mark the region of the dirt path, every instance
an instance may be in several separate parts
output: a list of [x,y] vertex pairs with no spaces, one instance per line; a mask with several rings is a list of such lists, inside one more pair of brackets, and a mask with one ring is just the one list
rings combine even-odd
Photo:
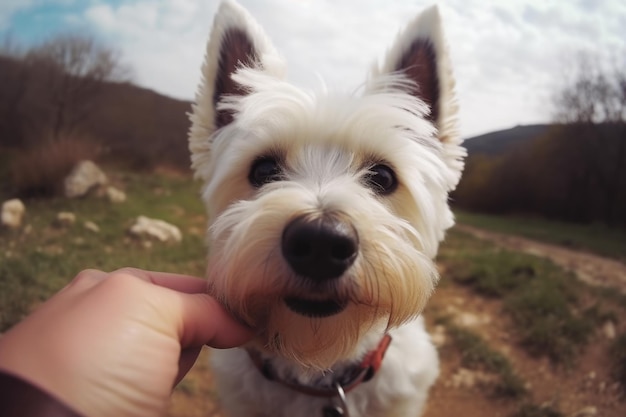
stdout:
[[539,242],[518,236],[501,234],[457,223],[457,229],[471,234],[476,237],[494,242],[498,245],[507,249],[524,252],[529,254],[548,258],[561,267],[576,274],[580,280],[591,285],[615,288],[626,295],[626,265],[618,261],[581,251],[570,249],[555,245]]
[[[513,416],[604,417],[626,417],[626,402],[621,390],[611,377],[611,366],[606,352],[615,335],[609,337],[603,327],[597,330],[572,367],[554,366],[544,357],[530,356],[519,344],[515,329],[507,315],[503,313],[501,299],[478,296],[468,288],[449,280],[442,263],[442,279],[425,312],[429,329],[438,347],[441,364],[440,376],[430,392],[426,410],[422,417],[509,417]],[[580,279],[591,284],[614,287],[626,293],[626,265],[610,259],[517,237],[498,234],[460,224],[459,229],[513,251],[520,251],[549,258],[559,265],[577,274]],[[494,398],[488,375],[462,366],[461,354],[451,337],[434,318],[448,316],[457,324],[478,334],[494,349],[507,357],[516,373],[523,380],[528,393],[520,399]],[[209,352],[205,350],[200,359],[173,395],[168,417],[222,417],[213,385],[208,363]],[[539,413],[514,414],[526,403],[552,407],[561,411],[557,414]],[[626,309],[611,308],[615,315],[612,332],[620,334],[626,331]]]

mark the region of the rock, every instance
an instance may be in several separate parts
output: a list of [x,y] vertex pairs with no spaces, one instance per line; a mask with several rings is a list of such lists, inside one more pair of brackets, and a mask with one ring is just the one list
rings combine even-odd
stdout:
[[112,186],[108,186],[106,190],[106,195],[109,200],[110,201],[114,203],[122,203],[126,201],[127,197],[125,193],[123,191],[116,188]]
[[479,371],[475,371],[464,368],[460,368],[451,378],[451,386],[455,388],[465,388],[469,389],[473,388],[478,384],[483,385],[487,385],[491,384],[495,382],[497,378],[495,375],[490,374]]
[[128,231],[133,235],[139,237],[146,237],[155,238],[160,241],[165,242],[173,241],[179,243],[182,239],[182,235],[179,228],[162,220],[152,219],[145,216],[139,216],[136,221]]
[[594,406],[587,406],[578,411],[573,414],[572,413],[572,417],[593,417],[597,415],[598,413],[597,408]]
[[467,312],[460,312],[454,320],[459,325],[466,327],[474,327],[483,325],[491,323],[491,317],[487,315],[477,315]]
[[68,212],[59,212],[56,217],[56,224],[60,226],[69,226],[73,225],[76,221],[76,217],[74,213]]
[[91,221],[85,221],[83,224],[84,228],[93,232],[96,233],[100,232],[100,229],[98,225]]
[[22,201],[18,199],[13,199],[3,202],[2,209],[0,217],[2,226],[12,229],[18,229],[22,224],[23,217],[25,212],[25,207]]
[[4,202],[2,206],[2,211],[0,217],[2,226],[12,229],[18,229],[22,224],[23,217],[25,212],[25,207],[22,201],[18,199],[12,199]]
[[436,325],[431,335],[431,340],[433,344],[437,347],[441,347],[445,344],[446,340],[446,334],[444,326],[440,325]]
[[91,190],[108,182],[107,178],[103,171],[93,162],[88,160],[79,162],[65,180],[64,183],[65,196],[69,198],[75,198],[84,196]]
[[604,335],[607,339],[611,340],[615,339],[616,335],[616,331],[614,323],[610,320],[609,320],[604,323],[604,324],[602,328],[602,331]]

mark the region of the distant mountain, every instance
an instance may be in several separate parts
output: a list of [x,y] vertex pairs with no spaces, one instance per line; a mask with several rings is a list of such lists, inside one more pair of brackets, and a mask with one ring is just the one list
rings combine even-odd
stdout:
[[470,155],[482,154],[495,156],[500,155],[512,150],[518,146],[542,135],[548,131],[551,125],[543,124],[531,125],[519,126],[509,129],[492,132],[466,139],[463,144],[467,149]]

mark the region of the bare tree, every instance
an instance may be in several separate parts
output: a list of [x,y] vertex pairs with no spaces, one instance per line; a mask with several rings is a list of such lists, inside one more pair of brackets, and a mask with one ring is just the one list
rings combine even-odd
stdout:
[[122,63],[118,52],[96,41],[93,37],[75,34],[60,34],[43,43],[27,52],[24,60],[27,66],[45,80],[46,99],[42,98],[48,109],[51,139],[57,140],[61,133],[70,133],[91,114],[97,98],[101,93],[106,81],[126,81],[129,77],[130,71]]
[[598,193],[593,193],[591,189],[596,188],[604,195],[600,210],[604,211],[602,217],[609,223],[613,223],[621,208],[626,209],[623,195],[626,183],[626,66],[614,63],[609,66],[603,65],[603,61],[593,54],[585,53],[579,56],[572,75],[565,85],[554,94],[554,120],[564,126],[563,133],[572,137],[572,146],[578,146],[577,159],[578,168],[575,172],[576,178],[571,184],[570,194],[575,203],[576,197],[585,198]]
[[19,116],[22,104],[27,91],[27,81],[28,75],[26,69],[20,63],[24,54],[23,49],[10,34],[6,34],[3,38],[0,45],[0,79],[3,79],[0,83],[0,145],[6,145],[13,146],[22,142],[23,137],[23,128]]

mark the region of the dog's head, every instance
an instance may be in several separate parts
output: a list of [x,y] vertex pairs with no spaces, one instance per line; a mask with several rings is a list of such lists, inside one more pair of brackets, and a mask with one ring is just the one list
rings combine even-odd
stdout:
[[398,38],[381,65],[372,70],[360,94],[315,93],[297,88],[284,80],[284,63],[256,22],[234,1],[223,2],[216,16],[208,45],[201,84],[191,118],[190,146],[193,168],[205,184],[202,194],[209,213],[209,289],[233,314],[258,330],[257,346],[309,366],[323,368],[355,352],[365,333],[399,325],[419,315],[437,282],[437,274],[433,259],[445,230],[454,223],[446,198],[459,180],[464,152],[455,129],[456,106],[453,94],[454,85],[436,7],[423,12]]

